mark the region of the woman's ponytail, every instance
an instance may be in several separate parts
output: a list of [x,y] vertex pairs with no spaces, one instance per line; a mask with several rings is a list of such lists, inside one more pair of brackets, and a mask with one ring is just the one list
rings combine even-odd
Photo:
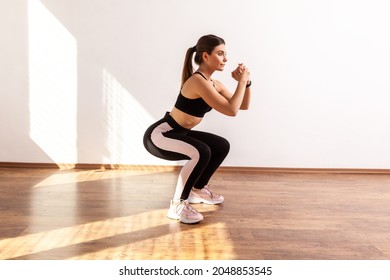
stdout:
[[182,74],[182,81],[181,86],[185,85],[184,84],[193,73],[194,69],[193,70],[192,59],[194,52],[196,52],[196,45],[195,47],[189,48],[186,53]]

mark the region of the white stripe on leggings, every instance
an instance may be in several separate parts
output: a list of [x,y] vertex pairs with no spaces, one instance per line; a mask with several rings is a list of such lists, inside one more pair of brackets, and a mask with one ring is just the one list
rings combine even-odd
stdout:
[[180,200],[185,185],[190,175],[194,169],[199,160],[200,156],[199,152],[196,148],[189,144],[185,142],[175,139],[165,137],[162,133],[172,130],[172,128],[166,121],[158,126],[152,131],[151,135],[151,139],[154,144],[159,148],[165,150],[179,153],[188,156],[190,159],[183,167],[180,172],[175,191],[173,198],[173,200]]

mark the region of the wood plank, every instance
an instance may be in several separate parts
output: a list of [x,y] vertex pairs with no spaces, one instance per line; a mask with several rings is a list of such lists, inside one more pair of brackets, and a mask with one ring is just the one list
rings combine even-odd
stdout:
[[225,196],[224,204],[215,206],[205,205],[194,205],[206,218],[197,225],[185,225],[167,218],[166,213],[178,175],[178,169],[131,170],[115,169],[72,169],[62,170],[47,168],[0,168],[0,218],[2,222],[0,233],[0,259],[354,259],[390,259],[390,174],[303,172],[285,172],[270,170],[243,172],[225,169],[217,172],[211,182],[214,188]]

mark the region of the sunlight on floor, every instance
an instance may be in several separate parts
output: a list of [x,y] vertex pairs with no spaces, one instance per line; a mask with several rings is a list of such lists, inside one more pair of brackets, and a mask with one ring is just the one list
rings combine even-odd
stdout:
[[[151,211],[135,215],[104,220],[52,230],[33,233],[29,233],[29,228],[22,236],[0,240],[0,246],[1,250],[0,259],[24,258],[28,259],[35,254],[41,259],[203,259],[234,258],[234,251],[224,224],[184,225],[166,218],[166,209]],[[89,243],[94,243],[91,247],[91,252],[87,253]],[[82,254],[78,254],[78,247],[82,248]],[[30,230],[34,230],[34,225],[30,225]],[[24,244],[15,248],[14,244]],[[97,251],[96,247],[102,248]]]
[[[98,259],[104,257],[108,259],[131,259],[140,260],[145,259],[164,260],[181,259],[179,260],[193,259],[197,260],[218,259],[235,259],[234,249],[230,240],[228,232],[223,223],[202,226],[201,224],[197,225],[180,225],[177,221],[173,221],[168,225],[172,232],[133,242],[129,241],[124,244],[118,244],[114,247],[108,247],[101,250],[73,257],[68,259]],[[188,227],[188,229],[179,229],[182,227]],[[164,230],[167,229],[165,225]]]
[[70,163],[77,162],[77,43],[75,39],[66,29],[45,7],[39,0],[28,0],[29,67],[29,99],[30,121],[30,138],[55,162]]
[[173,170],[166,168],[165,171],[162,167],[160,171],[157,167],[155,171],[151,170],[102,170],[98,169],[96,170],[76,171],[72,172],[60,173],[51,175],[34,186],[34,188],[52,186],[56,186],[60,184],[70,184],[90,181],[94,181],[108,179],[124,177],[128,177],[140,175],[151,174]]
[[[128,191],[132,184],[143,177],[158,173],[158,170],[79,170],[77,171],[60,171],[49,176],[34,186],[28,205],[27,226],[14,237],[10,237],[0,240],[0,259],[12,259],[16,258],[25,259],[232,259],[235,255],[233,243],[228,229],[224,223],[204,221],[195,225],[186,225],[166,217],[168,208],[159,209],[162,205],[157,197],[150,205],[138,202],[144,197],[138,188],[135,194]],[[198,209],[202,214],[207,215],[221,208],[217,205],[198,205]],[[176,175],[171,173],[165,180],[169,181]],[[157,190],[151,190],[148,195],[152,195]],[[101,185],[85,183],[93,181]],[[96,182],[106,180],[104,184]],[[99,199],[93,203],[95,196]],[[128,186],[122,190],[123,184]],[[87,200],[93,201],[88,204]],[[98,198],[102,193],[103,197]]]

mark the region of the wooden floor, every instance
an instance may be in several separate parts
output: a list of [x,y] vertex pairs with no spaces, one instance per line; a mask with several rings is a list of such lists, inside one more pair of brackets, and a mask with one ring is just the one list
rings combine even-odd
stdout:
[[390,259],[390,174],[342,174],[220,171],[213,178],[214,189],[225,195],[225,204],[218,206],[198,205],[197,209],[203,213],[205,220],[195,225],[185,225],[165,217],[177,177],[177,171],[73,170],[0,168],[0,259],[60,259],[117,259],[160,260],[164,259],[229,260],[257,259],[274,260],[301,260],[316,259],[355,260],[360,259],[369,260]]

